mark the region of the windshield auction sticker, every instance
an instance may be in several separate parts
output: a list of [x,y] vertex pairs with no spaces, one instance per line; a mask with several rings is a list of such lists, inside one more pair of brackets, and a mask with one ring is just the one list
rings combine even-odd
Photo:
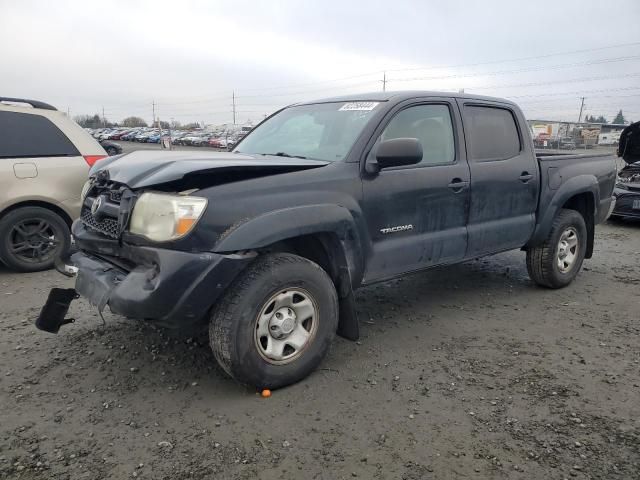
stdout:
[[380,102],[350,102],[343,105],[338,111],[370,111],[374,109]]

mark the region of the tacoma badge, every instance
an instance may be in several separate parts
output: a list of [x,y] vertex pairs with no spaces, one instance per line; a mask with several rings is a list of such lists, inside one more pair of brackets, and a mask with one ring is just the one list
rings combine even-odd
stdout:
[[380,232],[383,234],[395,233],[405,231],[409,231],[414,229],[412,228],[414,228],[412,224],[407,224],[409,225],[405,225],[390,227],[380,229]]

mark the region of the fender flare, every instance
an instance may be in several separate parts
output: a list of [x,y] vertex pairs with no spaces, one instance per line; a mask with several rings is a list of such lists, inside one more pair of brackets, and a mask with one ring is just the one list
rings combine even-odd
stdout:
[[[594,206],[594,214],[596,214],[600,199],[598,182],[595,176],[591,175],[580,175],[569,179],[560,186],[548,203],[544,214],[537,224],[530,240],[527,244],[526,247],[536,246],[542,243],[548,236],[555,218],[559,211],[568,200],[576,195],[584,193],[589,193],[593,196]],[[541,202],[545,200],[542,197]],[[590,219],[584,219],[588,222]]]
[[224,253],[259,249],[284,240],[310,234],[329,233],[336,234],[340,244],[340,252],[334,252],[337,272],[336,287],[340,301],[340,315],[338,334],[348,339],[355,340],[359,339],[359,325],[353,291],[360,284],[364,270],[364,255],[356,222],[351,212],[346,207],[330,204],[318,204],[281,209],[267,213],[233,226],[221,235],[220,239],[214,247],[215,253]]
[[216,253],[230,253],[239,251],[254,250],[266,247],[280,241],[305,235],[321,233],[331,233],[337,236],[341,244],[353,288],[359,287],[364,271],[364,248],[356,221],[352,212],[345,207],[333,204],[316,204],[279,209],[250,219],[244,220],[232,226],[222,234],[212,251]]

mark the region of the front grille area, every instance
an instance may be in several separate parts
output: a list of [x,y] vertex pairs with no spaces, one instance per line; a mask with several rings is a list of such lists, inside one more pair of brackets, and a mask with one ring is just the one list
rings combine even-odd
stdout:
[[[121,231],[118,221],[118,213],[126,186],[108,181],[97,181],[90,189],[87,193],[84,205],[82,207],[80,218],[85,227],[113,239],[118,239],[120,235]],[[102,200],[102,204],[98,208],[95,214],[91,212],[93,203],[99,196]]]
[[118,203],[121,201],[122,197],[122,190],[113,190],[109,192],[110,200],[114,202]]
[[84,225],[92,230],[99,232],[111,238],[117,239],[119,235],[118,223],[116,219],[110,218],[104,218],[99,221],[92,215],[90,209],[85,206],[82,210],[81,215],[81,219]]

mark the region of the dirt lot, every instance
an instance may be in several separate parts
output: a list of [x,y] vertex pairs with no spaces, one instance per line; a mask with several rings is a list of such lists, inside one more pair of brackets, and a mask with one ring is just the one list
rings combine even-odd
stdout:
[[55,336],[37,331],[32,323],[51,286],[67,283],[56,273],[17,275],[0,271],[0,477],[30,479],[118,479],[122,478],[185,479],[218,478],[310,479],[371,478],[383,479],[478,478],[541,479],[585,478],[628,479],[640,477],[640,223],[614,223],[599,228],[595,255],[571,287],[557,291],[538,289],[528,280],[521,252],[512,252],[375,286],[357,292],[363,335],[357,344],[339,338],[321,369],[300,384],[276,392],[267,400],[227,379],[216,366],[204,335],[181,336],[107,314],[107,327],[85,302],[75,302],[71,312],[78,320]]

